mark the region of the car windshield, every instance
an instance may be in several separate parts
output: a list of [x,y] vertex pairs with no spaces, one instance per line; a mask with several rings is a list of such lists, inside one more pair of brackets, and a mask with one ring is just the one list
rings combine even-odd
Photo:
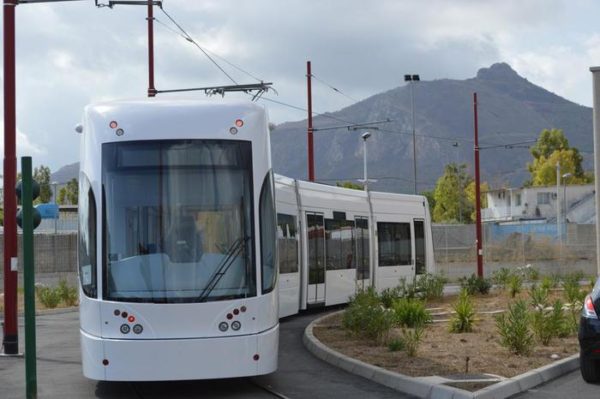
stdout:
[[104,229],[107,251],[105,258],[105,297],[110,300],[167,303],[206,301],[254,296],[256,292],[254,265],[252,253],[252,195],[251,144],[247,142],[207,140],[164,140],[115,143],[104,144],[102,149],[104,205],[105,214]]

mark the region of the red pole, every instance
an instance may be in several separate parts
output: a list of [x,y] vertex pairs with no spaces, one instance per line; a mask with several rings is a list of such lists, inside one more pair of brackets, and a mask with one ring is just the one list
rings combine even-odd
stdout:
[[153,26],[153,5],[152,0],[148,0],[148,15],[147,19],[148,23],[148,54],[149,72],[148,97],[154,97],[156,94],[156,90],[154,84],[154,49]]
[[478,133],[477,97],[477,93],[473,93],[474,121],[474,145],[475,167],[475,197],[476,219],[476,237],[477,259],[477,273],[478,277],[483,277],[483,263],[482,240],[481,206],[480,201],[480,169],[479,156]]
[[311,78],[311,62],[307,60],[307,77],[308,117],[308,132],[307,130],[308,138],[308,180],[314,183],[314,163],[313,140],[313,132],[312,109],[312,101]]
[[15,14],[16,0],[4,0],[3,19],[4,49],[3,53],[4,59],[4,160],[3,164],[4,212],[4,234],[3,238],[4,248],[4,330],[3,343],[4,353],[12,355],[18,354],[17,294],[17,271],[11,269],[11,259],[17,257],[16,200],[16,127],[15,86]]

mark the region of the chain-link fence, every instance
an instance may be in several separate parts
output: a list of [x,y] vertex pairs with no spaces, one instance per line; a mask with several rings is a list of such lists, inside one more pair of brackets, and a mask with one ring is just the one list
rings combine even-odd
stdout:
[[[596,274],[595,225],[532,223],[490,224],[483,225],[483,255],[485,276],[502,267],[513,268],[529,264],[537,268],[544,274],[563,274],[575,271],[582,271],[587,274]],[[476,271],[476,238],[475,225],[434,225],[432,230],[437,269],[452,279],[470,275]]]

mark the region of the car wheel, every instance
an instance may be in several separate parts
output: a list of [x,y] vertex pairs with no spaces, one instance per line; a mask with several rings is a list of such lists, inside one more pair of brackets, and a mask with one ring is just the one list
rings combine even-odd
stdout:
[[588,355],[580,353],[580,368],[581,374],[584,380],[589,383],[595,383],[600,382],[600,366],[597,360],[593,359]]

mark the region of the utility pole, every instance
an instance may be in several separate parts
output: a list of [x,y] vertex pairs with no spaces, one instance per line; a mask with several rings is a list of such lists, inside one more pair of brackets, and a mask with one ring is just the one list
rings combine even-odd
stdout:
[[16,79],[15,56],[15,8],[18,0],[4,0],[3,6],[3,24],[4,46],[3,50],[4,84],[4,157],[3,164],[4,214],[4,233],[3,237],[4,251],[3,257],[4,265],[4,314],[3,351],[4,355],[18,355],[17,293],[17,244],[16,213],[16,113]]
[[315,178],[314,173],[314,161],[313,138],[313,131],[312,108],[312,101],[311,72],[311,61],[307,61],[307,88],[308,110],[308,126],[307,130],[308,144],[308,181],[314,182]]
[[557,228],[557,234],[558,240],[562,243],[561,219],[560,200],[559,202],[560,197],[559,195],[560,191],[561,175],[560,162],[557,162],[556,167],[556,210],[557,214],[556,218],[557,218],[556,224]]
[[147,19],[148,27],[148,62],[149,72],[148,97],[154,97],[157,93],[154,82],[154,36],[153,23],[154,19],[153,14],[153,0],[148,0],[148,15]]
[[478,277],[483,277],[483,262],[482,239],[481,213],[480,194],[480,172],[479,153],[480,149],[478,143],[478,125],[477,102],[477,93],[473,93],[474,123],[474,158],[475,164],[475,197],[476,219],[476,239],[477,261],[477,273]]

